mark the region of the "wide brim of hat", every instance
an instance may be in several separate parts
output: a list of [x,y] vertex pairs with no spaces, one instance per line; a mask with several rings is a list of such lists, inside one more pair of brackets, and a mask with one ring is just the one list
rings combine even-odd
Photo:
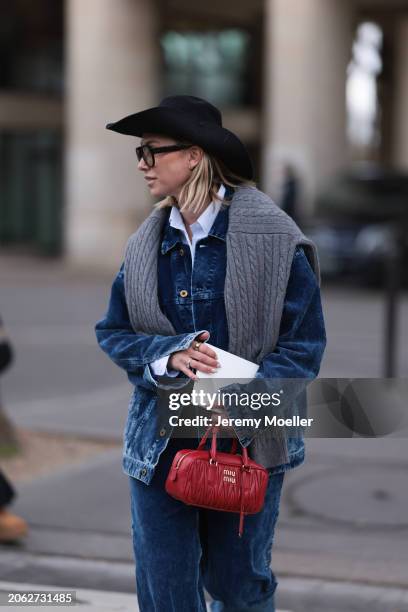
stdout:
[[129,115],[115,122],[106,124],[107,129],[126,135],[140,137],[148,133],[166,135],[180,140],[184,140],[200,146],[208,153],[220,159],[230,170],[244,178],[253,179],[253,170],[251,160],[246,148],[239,138],[231,131],[213,122],[201,121],[194,121],[187,119],[185,113],[177,109],[154,107],[143,111]]

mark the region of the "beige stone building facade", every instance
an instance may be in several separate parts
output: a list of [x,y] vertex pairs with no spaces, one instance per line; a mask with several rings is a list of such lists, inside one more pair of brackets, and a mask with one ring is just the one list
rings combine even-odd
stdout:
[[[63,85],[41,89],[28,84],[19,87],[9,41],[11,72],[6,70],[0,81],[0,155],[10,161],[10,150],[16,151],[16,165],[3,170],[0,204],[7,226],[5,243],[13,243],[13,233],[26,216],[25,207],[32,196],[32,172],[38,185],[40,205],[31,222],[38,225],[43,236],[58,232],[56,253],[62,253],[72,264],[115,269],[121,260],[125,242],[153,205],[136,166],[134,147],[138,140],[105,131],[104,124],[157,103],[165,93],[191,93],[211,99],[222,107],[225,126],[237,132],[248,146],[255,161],[259,187],[278,200],[281,165],[291,163],[301,180],[303,212],[312,215],[315,196],[322,184],[353,161],[352,152],[346,137],[346,80],[357,25],[364,21],[376,22],[383,31],[383,69],[381,77],[381,141],[378,147],[378,159],[408,170],[408,0],[224,0],[195,3],[179,0],[67,0],[63,3],[41,0],[28,20],[40,41],[47,21],[49,39],[58,38],[63,49],[60,60]],[[35,165],[21,144],[15,144],[12,136],[37,133]],[[60,153],[57,180],[49,166],[55,147]],[[18,23],[25,11],[32,11],[28,2],[15,2],[20,12],[13,22]],[[55,179],[58,188],[42,192],[42,185]],[[11,197],[20,203],[19,217],[9,202]],[[21,232],[16,243],[24,243],[24,235],[30,235],[30,227]],[[47,75],[54,70],[45,63],[40,74]],[[44,144],[43,133],[54,136]],[[23,204],[17,198],[27,191]],[[60,24],[53,34],[56,18]]]

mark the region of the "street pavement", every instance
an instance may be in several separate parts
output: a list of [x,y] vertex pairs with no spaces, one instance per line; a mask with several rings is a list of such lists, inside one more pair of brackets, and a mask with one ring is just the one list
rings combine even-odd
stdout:
[[[280,589],[288,601],[293,603],[293,610],[300,610],[308,612],[334,612],[338,611],[357,612],[363,611],[380,612],[391,610],[395,612],[405,612],[408,605],[407,593],[400,589],[379,587],[356,584],[347,584],[314,579],[283,578],[280,582]],[[69,588],[57,588],[47,585],[14,582],[0,581],[0,603],[8,598],[10,593],[26,594],[40,591],[44,592],[61,594],[68,591],[72,592],[80,612],[135,612],[139,610],[134,594],[112,592],[104,590]],[[43,612],[43,606],[29,606],[33,612]],[[24,612],[27,606],[13,606],[13,610]],[[292,612],[287,608],[280,608],[275,612]],[[210,602],[208,601],[206,610],[210,611]],[[299,608],[299,601],[303,602]]]
[[[273,567],[279,579],[278,604],[281,609],[316,612],[344,610],[391,612],[408,610],[408,527],[407,446],[405,439],[392,437],[373,439],[309,439],[306,465],[287,474],[274,548]],[[19,427],[105,440],[121,440],[130,392],[127,376],[112,364],[96,345],[92,326],[105,312],[112,277],[79,273],[55,263],[2,256],[0,260],[1,312],[16,349],[16,365],[2,380],[2,392],[8,412]],[[128,481],[121,469],[121,449],[113,449],[80,463],[20,485],[14,510],[28,519],[31,528],[28,539],[18,547],[3,546],[0,550],[0,581],[132,594],[134,590],[134,571],[131,544]],[[322,288],[328,342],[320,377],[379,377],[382,373],[382,329],[384,305],[380,292],[342,288]],[[400,303],[398,339],[398,376],[408,379],[408,295]],[[127,600],[123,605],[117,600],[110,609],[137,609]]]

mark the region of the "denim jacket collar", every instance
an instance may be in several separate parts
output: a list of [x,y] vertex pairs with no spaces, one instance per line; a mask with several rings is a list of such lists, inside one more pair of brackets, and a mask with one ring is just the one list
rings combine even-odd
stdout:
[[164,228],[163,239],[161,245],[161,253],[165,254],[171,249],[177,245],[177,244],[182,242],[182,235],[179,229],[172,227],[169,223],[170,210],[169,208],[167,215]]
[[[171,249],[177,245],[182,243],[181,233],[179,229],[171,226],[169,222],[170,212],[169,208],[164,226],[163,239],[161,245],[161,253],[166,254]],[[222,203],[221,207],[208,234],[225,242],[228,226],[228,218],[229,206],[224,203]],[[225,195],[225,200],[230,200],[233,193],[233,190],[228,186]]]

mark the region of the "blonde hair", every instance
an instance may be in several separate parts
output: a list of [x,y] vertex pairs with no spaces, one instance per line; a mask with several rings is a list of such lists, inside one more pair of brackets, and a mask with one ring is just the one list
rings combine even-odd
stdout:
[[[211,201],[223,201],[217,194],[221,184],[235,188],[240,185],[245,185],[256,186],[255,182],[238,175],[228,169],[220,160],[204,151],[201,160],[192,171],[190,177],[182,187],[178,202],[174,196],[168,196],[162,200],[155,204],[155,208],[163,208],[175,205],[178,205],[180,212],[192,212],[199,215]],[[228,205],[228,200],[224,202]]]

